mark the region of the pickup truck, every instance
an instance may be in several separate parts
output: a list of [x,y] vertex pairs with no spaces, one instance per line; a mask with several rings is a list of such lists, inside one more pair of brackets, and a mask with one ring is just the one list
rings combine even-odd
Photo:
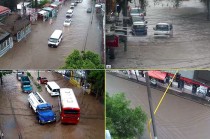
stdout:
[[21,76],[21,87],[23,92],[27,92],[28,93],[32,92],[32,87],[30,83],[30,81],[28,77],[29,76]]
[[36,79],[41,83],[39,84],[46,84],[48,81],[46,77],[40,77]]
[[36,117],[40,125],[53,122],[56,122],[56,115],[54,111],[52,110],[52,106],[51,104],[46,102],[41,96],[38,92],[34,92],[30,93],[28,97],[29,105],[33,110],[36,114]]

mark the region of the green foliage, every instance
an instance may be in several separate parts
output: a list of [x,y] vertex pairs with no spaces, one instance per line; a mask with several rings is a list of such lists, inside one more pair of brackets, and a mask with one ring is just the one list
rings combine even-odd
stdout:
[[105,71],[103,70],[92,70],[88,72],[87,78],[87,82],[91,83],[94,89],[99,91],[103,91],[105,87],[104,88],[105,80]]
[[3,84],[3,76],[8,75],[6,74],[11,74],[12,72],[12,70],[3,70],[1,71],[0,69],[0,81],[2,86]]
[[0,72],[0,78],[1,78],[6,75],[9,74],[13,73],[12,72],[11,70],[3,70],[1,71]]
[[31,77],[31,74],[28,72],[27,71],[27,76]]
[[74,50],[74,52],[67,57],[65,62],[65,66],[61,68],[66,69],[103,69],[104,67],[100,60],[99,55],[92,52],[91,51],[83,52],[82,53],[78,50]]
[[139,106],[135,108],[134,109],[130,108],[130,101],[126,100],[125,95],[122,93],[118,93],[110,97],[107,92],[106,99],[106,128],[111,131],[110,132],[113,138],[116,139],[129,139],[135,137],[137,134],[142,135],[144,130],[145,125],[147,118],[147,117],[144,111],[143,112],[140,106]]
[[46,3],[50,3],[50,1],[48,0],[43,0],[39,2],[37,0],[33,0],[32,3],[32,8],[36,8],[36,1],[37,3],[37,8],[42,8],[44,4],[45,5]]

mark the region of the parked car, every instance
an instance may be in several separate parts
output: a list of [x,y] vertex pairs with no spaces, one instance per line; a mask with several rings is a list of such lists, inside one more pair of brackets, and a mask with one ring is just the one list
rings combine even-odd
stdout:
[[87,13],[91,13],[92,12],[92,8],[88,8],[87,11]]
[[38,77],[40,78],[36,78],[39,80],[40,84],[46,84],[48,81],[46,77]]
[[135,22],[144,22],[145,24],[149,23],[145,20],[144,16],[131,16],[131,25]]
[[145,10],[142,9],[138,7],[134,7],[136,8],[131,8],[130,11],[130,16],[146,16],[146,14]]
[[157,25],[153,28],[154,30],[154,36],[172,37],[173,35],[173,28],[172,24],[168,23],[160,23],[156,24]]
[[74,5],[71,5],[70,8],[71,9],[73,10],[74,9]]
[[147,27],[148,29],[147,25],[143,22],[134,22],[132,26],[132,34],[136,36],[143,35],[147,35]]
[[22,76],[24,76],[24,72],[22,71],[17,71],[16,76],[19,81],[20,81]]
[[70,9],[66,12],[66,17],[72,17],[73,15],[73,11],[74,10]]
[[64,22],[63,25],[66,26],[70,26],[71,22],[71,18],[67,18]]

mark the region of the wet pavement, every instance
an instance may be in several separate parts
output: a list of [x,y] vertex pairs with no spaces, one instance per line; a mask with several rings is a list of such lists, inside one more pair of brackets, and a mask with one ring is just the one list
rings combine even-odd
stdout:
[[[86,12],[87,8],[93,6],[92,1],[88,0],[83,0],[83,2],[79,4],[75,7],[71,25],[68,27],[64,27],[63,24],[65,17],[66,11],[69,9],[71,1],[67,1],[66,4],[60,7],[57,18],[53,19],[52,24],[49,24],[49,20],[45,22],[40,20],[36,22],[36,23],[32,25],[32,32],[22,42],[16,43],[14,47],[3,56],[0,59],[0,67],[6,69],[56,69],[63,66],[65,62],[65,57],[72,53],[74,49],[80,50],[80,51],[84,50],[89,50],[94,52],[98,54],[102,57],[101,43],[101,31],[99,27],[99,22],[95,12],[89,13]],[[63,30],[63,39],[60,45],[56,48],[48,48],[48,39],[55,29],[59,29]]]
[[[210,107],[199,104],[192,101],[169,94],[167,94],[164,99],[157,112],[155,117],[156,119],[157,137],[163,139],[190,139],[207,138],[209,137],[210,119],[209,115],[210,111],[209,112]],[[131,107],[141,106],[143,110],[147,113],[149,118],[149,107],[147,94],[147,90],[146,86],[139,84],[120,78],[114,76],[106,73],[106,86],[107,92],[111,95],[117,92],[124,92],[127,99],[131,101]],[[155,89],[151,89],[154,109],[157,105],[164,92]],[[146,129],[144,135],[141,139],[149,139],[148,132]]]
[[[207,16],[206,9],[203,3],[198,0],[181,1],[180,7],[176,8],[171,5],[171,3],[164,1],[159,1],[159,3],[154,4],[154,1],[149,0],[149,5],[146,10],[147,14],[145,18],[148,22],[148,36],[135,36],[129,35],[128,40],[127,52],[124,52],[124,46],[122,43],[120,47],[115,49],[115,60],[108,60],[107,64],[112,65],[112,68],[145,68],[143,69],[156,68],[209,68],[210,66],[210,55],[209,57],[210,49],[209,41],[210,35],[210,21],[207,21]],[[153,27],[159,22],[168,22],[173,24],[174,31],[172,38],[154,38],[154,32]],[[134,4],[131,6],[134,7]]]
[[[37,120],[33,111],[29,108],[27,98],[28,94],[22,92],[20,86],[20,82],[16,78],[16,73],[3,77],[4,85],[0,87],[0,121],[1,127],[4,133],[5,139],[17,139],[21,138],[26,139],[30,138],[33,139],[54,139],[61,138],[66,139],[70,138],[75,139],[79,139],[83,138],[92,139],[98,138],[99,139],[104,139],[105,135],[104,134],[105,129],[104,120],[104,105],[99,102],[96,98],[90,95],[83,95],[83,89],[75,87],[70,84],[68,80],[64,79],[62,75],[57,73],[47,72],[40,72],[40,76],[44,76],[48,78],[49,81],[55,81],[61,87],[67,87],[73,89],[79,105],[81,110],[81,114],[80,121],[77,125],[64,125],[60,123],[59,117],[58,97],[51,97],[46,91],[43,84],[42,87],[42,92],[39,92],[45,100],[53,105],[53,109],[56,113],[57,117],[56,123],[49,124],[43,125],[39,125]],[[36,79],[38,75],[36,71],[30,74]],[[33,84],[33,90],[36,91],[36,88]]]

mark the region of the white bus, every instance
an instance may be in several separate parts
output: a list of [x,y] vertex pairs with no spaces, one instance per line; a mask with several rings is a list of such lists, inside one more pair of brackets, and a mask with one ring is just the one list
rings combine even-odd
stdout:
[[48,40],[48,46],[51,47],[58,47],[58,46],[62,40],[63,36],[62,30],[55,30],[51,36]]

